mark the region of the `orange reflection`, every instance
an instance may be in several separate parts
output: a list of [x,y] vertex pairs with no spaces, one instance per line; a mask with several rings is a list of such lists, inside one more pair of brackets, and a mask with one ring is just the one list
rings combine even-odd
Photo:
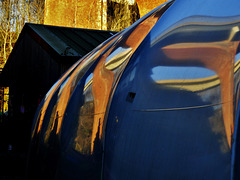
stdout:
[[152,16],[148,18],[148,19],[144,21],[136,27],[129,37],[128,37],[126,41],[126,45],[135,49],[138,48],[138,47],[143,40],[153,27],[162,15],[162,11],[159,11],[159,12]]
[[[112,86],[113,84],[114,77],[114,73],[109,69],[111,68],[106,68],[105,63],[106,60],[113,48],[111,48],[108,52],[103,55],[100,61],[95,69],[93,73],[93,81],[92,90],[94,98],[94,119],[92,132],[91,153],[93,152],[95,139],[97,138],[101,139],[103,122],[105,116],[105,112],[108,104]],[[131,57],[131,56],[139,46],[144,39],[161,16],[163,11],[159,11],[159,12],[149,18],[138,25],[133,31],[130,36],[129,35],[125,41],[126,46],[125,49],[131,49],[131,55],[127,54],[128,58],[126,60],[128,61]],[[99,130],[99,137],[96,137],[96,136]],[[108,64],[112,64],[109,61]]]
[[[55,121],[58,120],[57,124],[56,133],[57,135],[59,132],[61,127],[64,114],[70,97],[74,89],[77,84],[79,79],[83,76],[91,65],[95,60],[94,58],[99,56],[101,53],[114,39],[109,42],[97,52],[93,52],[81,62],[71,75],[67,81],[66,84],[63,84],[66,77],[67,72],[61,80],[57,85],[55,89],[51,92],[49,100],[44,105],[44,107],[45,111],[47,107],[52,96],[55,91],[59,86],[59,85],[63,85],[63,86],[60,90],[58,96],[59,96],[51,115],[45,137],[45,142],[47,141],[49,137],[51,132],[55,126]],[[89,58],[91,58],[94,60],[89,60]],[[41,121],[42,123],[43,118],[42,116]],[[40,130],[41,126],[39,126]]]
[[[38,134],[42,126],[43,121],[45,113],[50,101],[51,100],[53,95],[57,89],[63,82],[70,72],[77,66],[78,62],[74,64],[62,77],[58,82],[57,80],[57,82],[48,93],[46,96],[45,101],[42,107],[40,112],[39,113],[39,121],[38,126],[34,129],[37,129],[37,134]],[[34,136],[34,131],[33,134]]]
[[99,137],[96,138],[102,139],[101,138],[102,132],[102,128],[104,116],[104,113],[106,109],[108,102],[112,86],[113,80],[114,75],[112,71],[107,70],[105,66],[106,55],[104,55],[101,60],[98,64],[93,73],[93,78],[92,91],[94,99],[94,117],[92,133],[91,152],[93,152],[94,145],[94,141],[96,137],[99,128]]
[[234,63],[236,51],[239,42],[223,42],[219,43],[186,43],[170,45],[163,48],[162,49],[165,55],[171,59],[169,62],[165,61],[166,65],[177,64],[187,65],[200,66],[205,67],[214,71],[218,74],[220,80],[222,104],[223,110],[223,117],[226,135],[228,142],[230,148],[231,146],[231,138],[234,130],[233,111],[233,93],[234,71]]

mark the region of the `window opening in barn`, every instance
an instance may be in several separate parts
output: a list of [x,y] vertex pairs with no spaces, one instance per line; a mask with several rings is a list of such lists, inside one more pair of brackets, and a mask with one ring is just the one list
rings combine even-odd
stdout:
[[8,110],[9,96],[9,87],[0,87],[0,117],[1,123],[8,114]]

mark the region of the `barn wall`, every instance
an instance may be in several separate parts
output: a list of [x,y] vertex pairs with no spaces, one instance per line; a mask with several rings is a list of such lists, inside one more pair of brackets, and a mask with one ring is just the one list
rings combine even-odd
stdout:
[[8,134],[4,137],[7,137],[6,141],[11,142],[13,147],[18,151],[27,151],[28,145],[30,138],[30,132],[34,115],[38,105],[44,96],[50,88],[56,81],[61,75],[61,64],[57,63],[55,59],[57,57],[52,56],[32,38],[33,37],[26,32],[20,41],[19,41],[6,66],[4,70],[6,70],[6,82],[10,88],[9,109],[7,127],[5,134]]

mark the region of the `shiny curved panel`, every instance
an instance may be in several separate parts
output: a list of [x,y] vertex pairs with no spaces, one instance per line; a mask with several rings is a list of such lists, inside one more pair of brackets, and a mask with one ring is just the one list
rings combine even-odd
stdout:
[[[232,165],[232,147],[235,117],[234,108],[236,95],[238,91],[235,86],[239,84],[239,78],[233,79],[239,72],[239,55],[238,57],[240,17],[238,12],[229,11],[224,14],[225,6],[216,7],[213,12],[209,11],[205,12],[205,7],[198,9],[190,9],[186,14],[181,12],[186,4],[191,6],[191,2],[176,1],[155,25],[126,68],[116,88],[109,111],[106,133],[104,168],[104,179],[226,179],[237,178]],[[173,15],[176,18],[170,19]]]
[[197,179],[239,179],[240,157],[238,153],[240,149],[239,138],[239,75],[240,57],[239,53],[240,27],[240,2],[233,0],[227,2],[222,0],[209,2],[176,0],[166,3],[148,14],[130,27],[126,29],[104,43],[73,66],[51,89],[39,107],[33,128],[31,148],[29,159],[29,179]]
[[107,106],[112,89],[116,83],[117,79],[124,69],[127,63],[138,47],[165,10],[169,5],[164,5],[157,10],[149,14],[132,26],[132,28],[127,29],[96,49],[82,60],[60,79],[53,87],[47,95],[39,111],[33,131],[32,144],[30,159],[37,165],[30,167],[33,169],[31,178],[64,179],[99,179],[101,174],[102,156],[102,149],[103,123]]

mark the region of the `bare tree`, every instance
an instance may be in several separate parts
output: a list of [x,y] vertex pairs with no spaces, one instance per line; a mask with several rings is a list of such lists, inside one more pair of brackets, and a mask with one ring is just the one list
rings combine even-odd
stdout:
[[1,10],[0,19],[0,68],[3,68],[14,46],[23,27],[26,22],[39,23],[43,23],[44,0],[0,0],[0,12]]
[[2,12],[0,16],[0,49],[1,63],[0,67],[2,68],[6,61],[13,47],[14,35],[13,30],[14,26],[13,24],[15,20],[14,19],[15,12],[14,10],[15,6],[15,2],[10,0],[3,0],[5,1],[1,1],[1,12]]
[[43,0],[31,0],[33,1],[28,2],[29,8],[28,12],[29,16],[28,22],[39,24],[43,24],[44,20],[44,7],[45,1]]

